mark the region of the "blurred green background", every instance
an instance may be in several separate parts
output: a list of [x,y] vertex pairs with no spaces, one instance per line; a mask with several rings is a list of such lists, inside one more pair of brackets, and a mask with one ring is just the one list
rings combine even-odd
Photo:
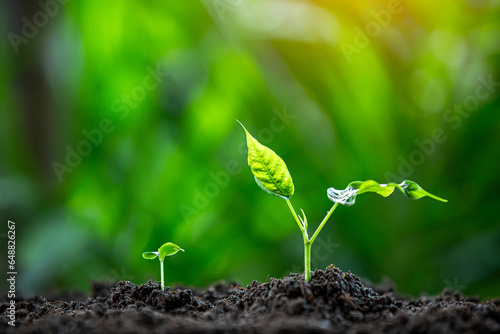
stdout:
[[412,179],[429,191],[449,200],[447,205],[427,198],[414,202],[397,193],[386,199],[373,194],[361,196],[354,207],[339,207],[312,248],[312,267],[324,269],[329,263],[378,283],[389,276],[402,294],[437,293],[447,287],[485,298],[500,295],[500,227],[499,223],[500,107],[500,2],[492,0],[398,1],[357,1],[345,2],[292,0],[118,1],[22,1],[0,3],[0,34],[4,36],[0,51],[0,119],[1,153],[0,174],[1,244],[5,255],[7,218],[17,223],[18,291],[28,294],[57,290],[88,290],[90,280],[131,280],[137,284],[159,277],[159,263],[141,259],[141,252],[156,250],[163,242],[174,241],[187,251],[165,260],[166,281],[202,286],[222,280],[246,283],[303,271],[302,238],[284,201],[260,191],[247,165],[244,132],[234,119],[240,120],[264,144],[274,149],[286,162],[297,188],[291,203],[307,213],[312,231],[332,204],[325,195],[327,187],[344,188],[350,181],[372,179],[382,182]]

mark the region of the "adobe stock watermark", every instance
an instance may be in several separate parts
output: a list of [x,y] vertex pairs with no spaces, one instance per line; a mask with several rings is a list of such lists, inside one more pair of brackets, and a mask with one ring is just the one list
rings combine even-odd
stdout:
[[[231,178],[241,173],[242,169],[241,163],[236,160],[231,160],[226,163],[225,169],[217,172],[210,171],[207,176],[208,180],[204,187],[193,189],[193,198],[190,204],[181,203],[178,207],[185,221],[189,221],[192,215],[197,215],[209,205],[210,201],[219,195],[220,191],[229,185]],[[285,106],[281,111],[275,108],[273,110],[274,115],[269,122],[269,126],[260,130],[256,137],[262,144],[269,144],[273,139],[275,134],[283,131],[290,122],[290,120],[296,118],[297,116],[288,112]],[[246,141],[242,141],[237,152],[244,156],[246,155]]]
[[80,328],[80,325],[76,318],[73,316],[71,319],[66,325],[64,329],[64,333],[67,334],[79,334],[82,332]]
[[400,14],[404,8],[399,0],[388,0],[387,9],[383,9],[378,11],[372,10],[369,14],[374,18],[365,24],[363,29],[358,26],[354,27],[355,34],[352,43],[342,42],[339,45],[342,52],[348,63],[350,64],[352,60],[351,58],[353,55],[361,53],[361,50],[369,46],[372,39],[376,37],[381,33],[383,29],[389,25],[394,15]]
[[7,37],[16,55],[19,51],[20,45],[27,44],[38,35],[39,31],[45,27],[60,11],[60,6],[67,4],[70,0],[41,0],[37,2],[41,9],[34,13],[31,18],[24,16],[21,18],[22,26],[20,35],[13,32],[8,32]]
[[131,281],[135,279],[137,277],[134,275],[130,275],[126,273],[126,271],[125,267],[122,267],[120,272],[119,273],[116,269],[112,269],[110,272],[111,275],[113,280],[117,282],[124,281]]
[[207,3],[211,6],[212,6],[220,21],[224,21],[225,17],[228,13],[234,12],[243,2],[243,0],[206,0]]
[[[422,140],[416,139],[414,142],[417,147],[406,157],[401,155],[398,157],[399,163],[397,173],[386,172],[384,176],[387,182],[392,182],[396,180],[402,180],[412,175],[416,168],[424,164],[427,158],[434,154],[438,145],[444,143],[448,138],[444,127],[437,127],[431,132],[431,136]],[[460,128],[464,120],[470,117],[472,113],[478,109],[481,101],[485,101],[492,96],[498,86],[500,86],[500,82],[494,81],[492,73],[486,78],[480,75],[478,78],[478,83],[475,88],[474,93],[469,95],[463,99],[461,103],[456,103],[451,107],[446,110],[443,114],[443,123],[451,125],[451,129],[456,130]]]
[[8,265],[6,274],[7,278],[6,280],[8,284],[9,289],[7,292],[7,296],[9,300],[8,305],[4,311],[7,322],[9,326],[15,327],[16,315],[16,284],[17,280],[16,247],[16,227],[15,222],[9,220],[7,221],[8,235],[7,260],[7,265]]
[[[59,182],[63,181],[65,174],[71,173],[82,163],[83,159],[91,154],[94,148],[100,145],[103,141],[106,135],[113,133],[117,126],[116,122],[109,118],[105,117],[100,120],[98,127],[90,130],[83,129],[82,134],[85,138],[79,141],[74,148],[68,145],[65,148],[66,153],[65,160],[61,162],[56,161],[52,162],[52,167]],[[134,109],[147,97],[149,92],[157,88],[170,73],[163,71],[160,65],[157,65],[156,70],[150,67],[146,67],[147,74],[143,77],[142,83],[133,87],[128,94],[123,94],[112,103],[111,108],[112,112],[116,114],[121,121],[128,117],[130,111]]]
[[231,328],[230,331],[234,331],[234,329],[236,330],[235,334],[250,334],[258,332],[258,331],[254,326],[254,321],[247,318],[239,318],[241,319],[237,319],[237,321],[232,325],[236,327],[235,328]]
[[454,277],[453,283],[447,279],[444,279],[443,282],[447,288],[451,290],[452,292],[457,291],[461,292],[467,288],[467,286],[459,283],[458,278],[459,277]]
[[[322,262],[326,260],[332,256],[337,248],[342,244],[333,242],[331,235],[329,235],[325,238],[318,236],[315,241],[314,245],[311,250],[311,261],[318,261]],[[295,264],[290,270],[285,271],[282,275],[282,277],[288,276],[292,273],[304,273],[304,265]],[[312,265],[311,268],[313,270],[314,267]]]

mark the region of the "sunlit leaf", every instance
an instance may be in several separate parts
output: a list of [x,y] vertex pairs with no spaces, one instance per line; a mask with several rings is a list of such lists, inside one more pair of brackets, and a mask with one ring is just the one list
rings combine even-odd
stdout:
[[177,245],[170,242],[169,242],[167,243],[166,243],[160,247],[159,252],[160,259],[162,259],[166,256],[170,256],[175,254],[179,251],[185,251]]
[[274,151],[258,142],[245,128],[240,122],[246,133],[248,152],[248,162],[257,183],[261,189],[273,195],[288,199],[294,194],[294,186],[292,178],[285,163]]
[[392,194],[395,188],[395,184],[380,184],[372,180],[367,180],[369,181],[362,182],[359,186],[356,184],[353,185],[353,183],[350,184],[353,188],[358,189],[357,195],[364,193],[369,192],[374,192],[384,197],[386,197]]
[[384,184],[380,184],[372,180],[367,181],[356,181],[352,182],[343,190],[338,190],[331,188],[327,189],[327,194],[330,200],[336,203],[348,206],[353,205],[355,202],[357,195],[369,192],[373,192],[385,197],[386,197],[392,194],[395,188],[397,188],[407,196],[412,199],[419,199],[426,196],[446,203],[448,201],[436,196],[426,191],[413,181],[407,180],[399,184],[395,183]]

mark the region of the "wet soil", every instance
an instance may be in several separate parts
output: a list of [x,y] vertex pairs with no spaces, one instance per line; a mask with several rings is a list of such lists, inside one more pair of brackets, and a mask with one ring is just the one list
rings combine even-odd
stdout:
[[316,269],[310,282],[304,282],[303,275],[292,274],[284,279],[271,278],[268,282],[261,283],[254,281],[245,288],[232,284],[217,284],[203,290],[180,288],[161,290],[158,281],[137,285],[127,281],[122,281],[112,286],[93,282],[92,297],[64,296],[58,299],[39,297],[16,300],[16,327],[9,326],[6,312],[9,305],[5,297],[0,302],[0,333],[192,333],[500,333],[500,300],[489,300],[482,303],[478,298],[464,297],[458,292],[444,290],[439,296],[410,299],[394,295],[389,286],[370,287],[363,285],[360,279],[349,272],[345,273],[333,266],[323,271]]

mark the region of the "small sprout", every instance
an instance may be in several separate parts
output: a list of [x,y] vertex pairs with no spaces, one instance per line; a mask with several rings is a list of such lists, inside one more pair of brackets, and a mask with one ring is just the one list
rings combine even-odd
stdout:
[[246,133],[248,152],[248,163],[258,186],[266,192],[285,199],[291,212],[303,235],[304,251],[305,281],[310,281],[311,277],[311,266],[310,262],[312,244],[321,230],[328,220],[335,209],[341,204],[346,206],[350,206],[354,204],[357,196],[363,193],[372,192],[376,193],[385,197],[389,196],[397,188],[408,197],[412,199],[419,199],[426,196],[439,201],[446,202],[448,201],[429,193],[420,187],[417,183],[407,180],[399,184],[395,183],[381,184],[371,180],[365,181],[356,181],[352,182],[343,190],[337,190],[331,187],[327,191],[327,196],[334,204],[317,228],[312,237],[307,236],[308,220],[303,210],[301,208],[302,216],[297,215],[290,201],[291,196],[294,194],[294,185],[290,174],[285,163],[274,151],[258,142],[245,128],[239,121]]
[[170,242],[163,244],[160,248],[159,248],[157,252],[145,252],[141,255],[145,259],[151,260],[154,259],[158,257],[158,258],[160,262],[161,280],[161,289],[163,292],[164,288],[164,273],[163,262],[165,257],[167,256],[171,256],[175,254],[179,251],[183,251],[184,253],[184,250],[177,245]]

